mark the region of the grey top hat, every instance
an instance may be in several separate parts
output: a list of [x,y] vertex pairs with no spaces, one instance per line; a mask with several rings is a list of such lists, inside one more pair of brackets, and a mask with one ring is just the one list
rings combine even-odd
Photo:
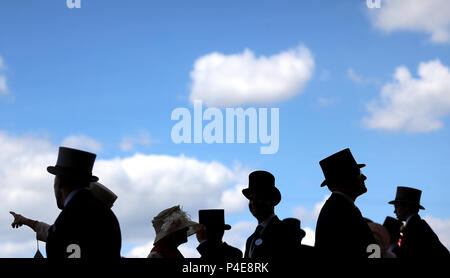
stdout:
[[390,201],[389,204],[398,204],[400,203],[414,205],[418,206],[420,209],[424,210],[425,208],[420,204],[420,200],[422,191],[414,188],[398,186],[397,188],[395,200]]
[[231,226],[225,223],[224,210],[222,209],[209,209],[207,210],[199,210],[199,223],[202,224],[207,227],[215,227],[220,228],[226,230],[230,230]]
[[356,175],[360,174],[360,168],[365,167],[365,164],[357,164],[349,148],[346,148],[320,161],[319,163],[322,169],[325,179],[321,184],[321,187],[327,185],[331,182],[341,181],[350,176]]
[[112,207],[117,198],[117,195],[108,188],[102,184],[98,182],[91,182],[89,187],[93,195],[103,203],[109,207],[110,208]]
[[250,173],[249,178],[249,183],[248,187],[242,190],[243,195],[249,200],[251,194],[254,193],[260,196],[262,196],[274,201],[276,206],[281,200],[281,194],[279,190],[275,186],[275,180],[274,176],[270,173],[266,171],[258,170]]
[[52,174],[57,175],[67,176],[81,178],[85,178],[93,182],[98,181],[98,177],[92,175],[92,171],[96,156],[95,154],[88,152],[70,148],[64,147],[59,147],[59,151],[56,166],[47,166],[47,171]]

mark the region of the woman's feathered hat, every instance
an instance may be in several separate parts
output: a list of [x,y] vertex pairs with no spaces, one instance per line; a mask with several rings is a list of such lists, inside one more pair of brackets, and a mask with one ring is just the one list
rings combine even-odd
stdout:
[[157,216],[153,218],[152,223],[156,233],[156,236],[154,242],[155,243],[167,236],[175,232],[188,227],[187,236],[189,236],[196,233],[202,227],[199,223],[192,221],[187,213],[181,209],[179,205],[173,207],[166,209],[160,212]]

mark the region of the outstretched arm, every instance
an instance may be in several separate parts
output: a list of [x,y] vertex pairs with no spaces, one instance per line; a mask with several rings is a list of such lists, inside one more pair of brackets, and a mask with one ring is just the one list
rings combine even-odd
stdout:
[[45,242],[47,241],[48,233],[50,226],[49,224],[35,220],[29,219],[23,216],[12,211],[10,211],[10,214],[13,215],[14,219],[13,223],[11,224],[13,228],[17,228],[23,225],[29,226],[34,231],[36,232],[36,237],[37,239]]
[[38,221],[27,218],[23,216],[12,211],[10,211],[10,213],[14,218],[14,220],[12,224],[11,225],[13,228],[17,228],[23,226],[21,225],[25,225],[36,231],[36,225]]

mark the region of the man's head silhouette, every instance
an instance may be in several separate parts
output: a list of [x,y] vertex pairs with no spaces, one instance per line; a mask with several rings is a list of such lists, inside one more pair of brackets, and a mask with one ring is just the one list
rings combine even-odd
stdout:
[[274,207],[279,203],[281,199],[281,195],[279,191],[275,186],[275,180],[274,176],[270,173],[266,171],[253,171],[249,176],[249,187],[242,190],[243,194],[249,201],[249,209],[253,216],[259,220],[257,221],[262,221],[272,214],[274,213]]

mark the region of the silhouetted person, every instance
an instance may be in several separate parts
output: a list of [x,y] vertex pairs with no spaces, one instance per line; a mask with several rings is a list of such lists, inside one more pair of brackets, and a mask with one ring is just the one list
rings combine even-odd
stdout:
[[271,173],[264,171],[254,171],[249,176],[249,183],[248,188],[243,189],[242,193],[249,201],[249,209],[252,214],[258,221],[258,225],[253,234],[248,238],[246,243],[245,258],[262,259],[292,258],[299,257],[300,243],[306,232],[300,229],[300,225],[293,224],[292,221],[282,221],[274,214],[274,209],[281,199],[281,195],[279,191],[275,186],[275,178]]
[[397,256],[389,250],[391,239],[391,237],[388,231],[384,226],[374,222],[368,222],[367,220],[368,225],[371,230],[376,241],[380,248],[380,252],[381,258],[394,258]]
[[332,256],[336,258],[345,258],[349,257],[360,258],[367,258],[369,254],[366,252],[368,245],[376,243],[371,231],[361,214],[360,210],[355,206],[354,202],[357,197],[367,192],[365,184],[366,176],[363,175],[360,170],[366,164],[357,164],[349,149],[347,148],[328,157],[320,161],[320,165],[324,174],[325,179],[320,186],[327,186],[332,193],[322,208],[317,221],[315,239],[315,246],[322,256]]
[[199,223],[203,225],[202,230],[198,231],[196,235],[199,242],[200,243],[197,249],[201,256],[201,258],[207,259],[230,260],[234,260],[242,258],[243,255],[241,250],[231,246],[224,242],[222,240],[225,230],[230,230],[231,226],[225,223],[224,214],[224,210],[220,209],[212,209],[208,210],[199,210]]
[[[30,219],[14,212],[15,211],[10,211],[10,214],[13,215],[14,219],[13,223],[10,225],[14,228],[17,228],[23,225],[30,227],[34,231],[36,232],[36,239],[45,242],[47,241],[48,234],[49,228],[52,226],[44,222],[39,221]],[[94,196],[95,197],[104,203],[107,207],[111,208],[118,197],[110,190],[102,184],[98,182],[91,182],[89,188],[89,189]]]
[[88,188],[90,183],[99,179],[92,175],[92,171],[96,155],[88,152],[64,147],[60,147],[56,166],[49,166],[46,171],[55,175],[54,188],[57,206],[62,210],[55,222],[49,229],[46,247],[47,257],[51,259],[62,259],[70,257],[79,257],[84,260],[101,259],[120,259],[121,237],[120,227],[116,217],[109,207],[93,195]]
[[438,236],[433,231],[429,225],[418,215],[419,209],[425,209],[420,203],[420,199],[422,191],[414,188],[398,186],[397,189],[395,200],[389,202],[389,204],[393,204],[395,208],[394,212],[397,216],[398,220],[406,222],[401,229],[400,237],[398,247],[394,248],[393,252],[400,258],[436,258],[440,257],[445,258],[450,258],[449,252],[439,240]]
[[388,250],[392,252],[395,246],[397,246],[398,241],[400,236],[400,229],[403,224],[402,223],[402,222],[393,217],[387,216],[384,222],[383,221],[383,226],[387,229],[390,235],[390,241]]
[[156,234],[154,242],[154,246],[147,258],[166,259],[182,259],[184,257],[178,249],[180,245],[187,242],[187,238],[197,232],[201,227],[199,224],[191,220],[187,213],[181,210],[180,206],[174,206],[160,212],[152,221]]

